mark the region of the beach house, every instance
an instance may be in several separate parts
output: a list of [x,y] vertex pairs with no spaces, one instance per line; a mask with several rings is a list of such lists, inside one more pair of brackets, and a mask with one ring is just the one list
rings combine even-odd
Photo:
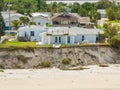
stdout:
[[47,29],[48,28],[44,27],[32,25],[33,26],[28,26],[22,27],[18,29],[18,40],[23,41],[41,41],[41,36],[40,38],[39,34],[46,31]]
[[40,33],[41,40],[42,44],[76,44],[84,42],[90,43],[94,43],[98,40],[99,36],[99,30],[97,29],[91,29],[76,27],[61,27],[63,28],[59,27],[50,27],[52,28],[48,28],[48,30],[46,32]]
[[[12,24],[13,21],[15,20],[19,20],[19,18],[24,16],[24,15],[17,13],[14,11],[10,11],[10,15],[8,11],[6,12],[1,12],[2,16],[3,16],[6,28],[4,29],[8,30],[12,30],[13,29]],[[23,25],[19,25],[19,27],[25,26]]]
[[36,25],[43,26],[47,24],[52,24],[52,21],[50,19],[50,14],[48,13],[32,13],[31,16],[32,14],[31,21],[32,21],[36,23]]
[[84,25],[84,26],[90,23],[90,18],[88,17],[81,17],[76,13],[57,13],[52,17],[51,18],[51,19],[53,23],[54,26],[69,26],[67,25],[73,26]]

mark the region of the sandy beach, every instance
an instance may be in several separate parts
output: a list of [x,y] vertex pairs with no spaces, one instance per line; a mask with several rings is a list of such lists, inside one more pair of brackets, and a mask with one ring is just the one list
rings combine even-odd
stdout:
[[46,69],[23,69],[19,70],[17,69],[13,70],[13,69],[8,70],[4,70],[4,72],[0,72],[0,90],[120,90],[120,65],[109,65],[109,67],[100,67],[96,65],[92,65],[94,66],[85,66],[90,69],[80,70],[72,70],[66,71],[60,70],[56,68]]

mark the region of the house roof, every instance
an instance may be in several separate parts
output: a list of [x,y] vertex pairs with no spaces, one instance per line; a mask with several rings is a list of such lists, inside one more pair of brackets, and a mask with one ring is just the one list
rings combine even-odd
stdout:
[[106,10],[104,9],[98,9],[97,11],[101,14],[106,14]]
[[45,13],[41,13],[37,12],[36,13],[32,13],[32,17],[36,17],[41,16],[47,18],[49,17],[49,15]]
[[[97,34],[101,31],[98,29],[91,29],[76,27],[70,27],[72,28],[66,27],[52,27],[48,28],[48,31],[46,33],[46,34],[55,35],[67,35],[65,34],[74,35],[79,35],[77,34],[84,35],[99,35]],[[44,34],[45,34],[45,33],[41,33]]]
[[34,25],[30,25],[32,26],[27,26],[19,28],[18,31],[22,31],[31,30],[39,30],[48,29],[45,27]]
[[70,18],[70,17],[73,18],[79,19],[81,17],[76,13],[56,13],[51,19],[53,20],[59,17]]
[[85,23],[90,23],[90,18],[88,17],[81,17],[76,13],[59,13],[55,14],[51,19],[54,21],[55,20],[62,20],[62,16],[65,20],[65,17],[67,19],[68,18],[70,20],[76,20],[80,23],[87,24]]
[[84,24],[85,23],[90,23],[90,18],[88,17],[80,17],[79,20],[79,22]]
[[[12,12],[10,12],[10,17],[12,17],[16,16],[21,17],[25,15],[23,15],[18,13]],[[9,17],[9,12],[2,12],[2,15],[4,19],[8,19]]]

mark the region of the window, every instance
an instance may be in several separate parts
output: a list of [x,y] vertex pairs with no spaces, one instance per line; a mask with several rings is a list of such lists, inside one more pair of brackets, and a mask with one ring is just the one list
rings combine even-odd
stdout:
[[57,44],[57,37],[55,37],[55,41]]
[[34,31],[31,31],[30,36],[34,36]]
[[25,31],[25,33],[25,38],[27,35]]
[[40,21],[38,24],[39,25],[41,25]]
[[61,37],[59,37],[59,43],[61,43]]
[[84,36],[82,36],[82,41],[84,41]]
[[68,42],[69,44],[70,42],[70,37],[67,38]]

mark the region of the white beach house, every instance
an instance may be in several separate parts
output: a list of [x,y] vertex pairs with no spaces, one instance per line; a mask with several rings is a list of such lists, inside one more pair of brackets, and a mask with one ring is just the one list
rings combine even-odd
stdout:
[[89,29],[77,27],[70,27],[72,28],[68,27],[52,27],[48,29],[47,32],[44,32],[40,34],[42,44],[75,44],[80,43],[85,41],[89,43],[95,43],[98,38],[99,30],[97,29]]
[[34,26],[28,26],[22,27],[18,29],[18,38],[25,38],[30,41],[41,41],[41,37],[39,35],[40,33],[45,32],[46,32],[47,28],[46,27],[36,26],[32,25]]
[[52,24],[52,22],[49,17],[50,17],[49,14],[43,13],[34,13],[30,14],[32,15],[32,21],[36,23],[36,25],[44,26],[44,25],[48,24]]
[[[20,14],[13,11],[10,11],[10,17],[9,17],[9,12],[1,12],[2,15],[4,20],[4,19],[5,25],[6,26],[6,30],[12,30],[12,23],[14,20],[19,20],[20,17],[23,17],[25,15]],[[19,27],[25,26],[24,25],[19,25]],[[9,20],[10,20],[10,24],[9,24]],[[10,26],[9,26],[10,25]]]

